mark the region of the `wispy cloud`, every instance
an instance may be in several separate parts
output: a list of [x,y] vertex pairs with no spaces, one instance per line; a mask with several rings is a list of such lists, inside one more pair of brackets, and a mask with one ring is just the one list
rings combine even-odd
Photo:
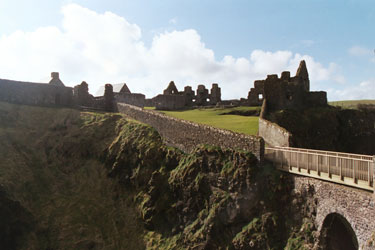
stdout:
[[360,56],[358,57],[367,56],[372,56],[374,53],[374,51],[360,46],[355,46],[351,47],[348,51],[349,54],[353,56]]
[[371,99],[375,99],[375,79],[371,79],[369,80],[363,81],[358,84],[354,86],[349,86],[345,88],[341,89],[334,89],[332,88],[328,90],[328,95],[332,101],[339,100],[350,100]]
[[310,47],[314,45],[316,42],[312,40],[301,40],[301,44],[306,47]]
[[175,17],[171,19],[170,18],[169,23],[174,25],[177,24],[177,18]]

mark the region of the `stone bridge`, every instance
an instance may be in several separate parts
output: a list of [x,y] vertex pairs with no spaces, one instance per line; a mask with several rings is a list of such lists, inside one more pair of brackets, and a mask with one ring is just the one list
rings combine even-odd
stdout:
[[320,235],[320,244],[325,244],[321,241],[325,241],[326,246],[328,245],[327,249],[375,249],[375,204],[373,194],[368,191],[346,186],[336,184],[309,177],[294,175],[295,191],[304,194],[309,193],[313,196],[316,206],[315,223]]
[[279,169],[293,174],[295,192],[301,194],[310,195],[313,199],[316,207],[313,215],[319,233],[320,245],[324,245],[326,249],[375,249],[375,215],[374,178],[374,156],[359,155],[292,148],[266,148],[265,153],[266,160],[271,161]]
[[374,189],[374,160],[373,156],[347,154],[342,153],[292,148],[264,148],[263,138],[247,136],[169,117],[156,112],[149,111],[126,104],[118,104],[119,111],[132,118],[153,126],[161,135],[167,143],[187,150],[198,144],[203,143],[232,148],[239,148],[253,152],[260,161],[266,160],[272,162],[279,169],[293,174],[295,192],[310,195],[314,201],[313,215],[319,234],[320,244],[325,244],[326,249],[340,250],[361,249],[366,250],[375,248],[375,200],[373,195]]

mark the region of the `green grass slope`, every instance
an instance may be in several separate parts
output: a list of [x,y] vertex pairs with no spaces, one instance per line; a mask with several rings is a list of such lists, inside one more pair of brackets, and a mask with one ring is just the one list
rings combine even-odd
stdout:
[[328,103],[332,106],[334,106],[343,108],[354,109],[355,109],[359,106],[357,105],[366,104],[371,104],[375,105],[375,100],[346,100],[342,101],[333,101]]
[[246,116],[226,114],[227,113],[235,111],[246,112],[246,111],[260,109],[257,107],[239,107],[237,108],[231,108],[223,109],[219,108],[205,109],[198,109],[182,111],[161,111],[164,113],[173,117],[190,121],[211,126],[218,128],[230,130],[235,132],[247,134],[252,135],[256,135],[258,131],[258,116]]

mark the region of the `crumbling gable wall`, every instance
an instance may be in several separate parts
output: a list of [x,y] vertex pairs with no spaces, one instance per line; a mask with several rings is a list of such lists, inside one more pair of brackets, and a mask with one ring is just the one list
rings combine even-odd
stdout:
[[62,81],[61,81],[59,77],[59,73],[57,72],[52,72],[51,74],[51,78],[52,78],[49,83],[49,84],[62,87],[66,87],[65,86]]
[[177,87],[175,85],[174,81],[171,81],[168,86],[163,92],[164,95],[175,95],[179,94]]
[[124,83],[120,91],[121,92],[116,93],[115,91],[114,95],[116,102],[129,104],[132,105],[136,106],[141,107],[143,108],[145,105],[146,99],[144,94],[132,93],[126,84],[127,83]]
[[123,88],[121,88],[119,93],[131,94],[131,92],[126,83],[124,83],[122,87]]

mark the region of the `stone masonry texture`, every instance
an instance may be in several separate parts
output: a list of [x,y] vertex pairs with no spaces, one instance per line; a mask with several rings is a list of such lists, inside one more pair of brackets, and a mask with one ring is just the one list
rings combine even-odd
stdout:
[[317,205],[317,211],[315,221],[319,232],[321,231],[324,220],[329,214],[336,213],[344,217],[350,224],[357,238],[359,244],[359,248],[364,250],[375,249],[374,243],[375,229],[375,203],[372,192],[362,190],[315,179],[313,178],[298,176],[293,176],[295,185],[295,191],[303,193],[304,190],[313,189],[314,195]]
[[205,144],[227,148],[237,149],[249,151],[255,155],[259,161],[263,161],[264,153],[264,140],[260,137],[241,134],[226,130],[214,128],[209,126],[197,124],[195,123],[167,116],[158,112],[146,110],[126,104],[118,103],[118,111],[134,119],[147,124],[155,128],[164,139],[167,144],[178,148],[186,152],[190,152],[199,144]]

